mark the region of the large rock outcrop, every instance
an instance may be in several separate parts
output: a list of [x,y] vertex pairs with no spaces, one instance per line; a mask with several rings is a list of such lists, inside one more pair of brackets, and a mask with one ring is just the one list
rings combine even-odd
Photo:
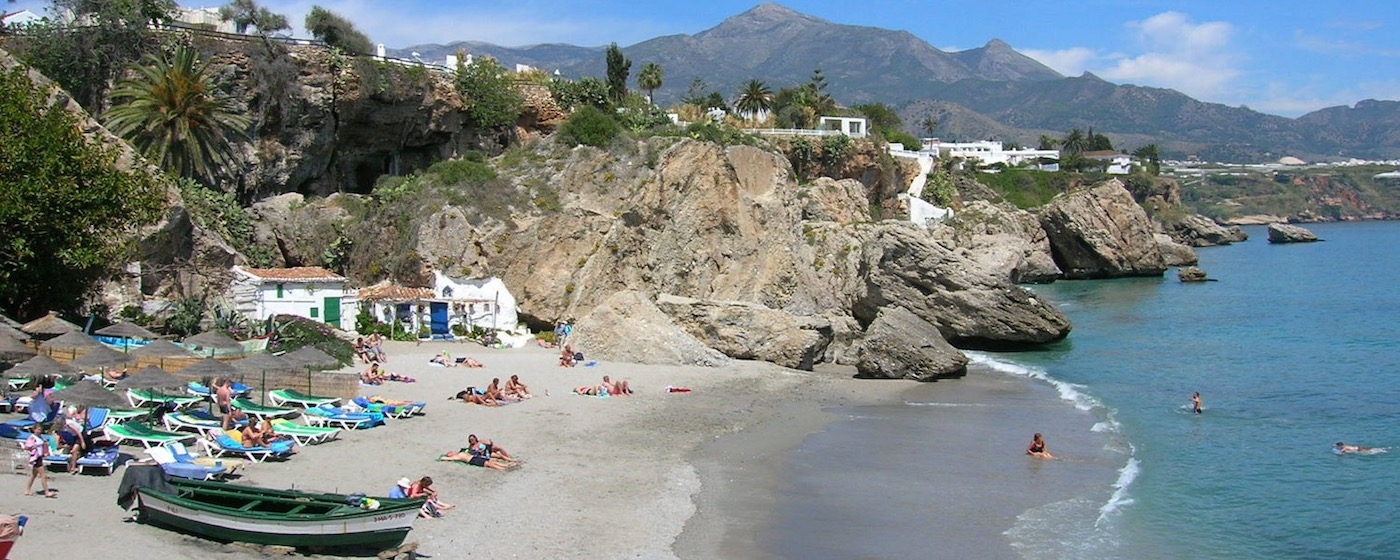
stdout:
[[830,322],[819,317],[799,316],[747,302],[702,300],[663,294],[657,297],[657,306],[689,333],[706,345],[732,358],[767,361],[793,369],[811,370],[832,340],[833,330]]
[[1312,232],[1302,227],[1288,224],[1278,223],[1274,223],[1268,225],[1268,239],[1271,244],[1302,243],[1319,241],[1319,238]]
[[1068,279],[1087,279],[1161,275],[1168,269],[1154,236],[1152,223],[1143,210],[1118,180],[1114,179],[1089,188],[1058,195],[1040,211],[1040,222],[1048,235],[1055,260]]
[[573,347],[586,353],[585,358],[644,364],[716,366],[724,365],[728,359],[689,334],[658,308],[650,296],[634,290],[624,290],[611,295],[578,321],[569,342]]
[[1197,214],[1191,214],[1179,220],[1164,225],[1166,232],[1179,242],[1195,247],[1226,245],[1247,240],[1248,236],[1239,226],[1224,227],[1207,217]]
[[856,366],[860,377],[893,379],[900,378],[921,381],[933,381],[938,379],[965,375],[969,358],[942,338],[937,328],[905,308],[896,306],[882,309],[867,329],[857,347]]
[[1199,260],[1197,253],[1190,247],[1177,242],[1168,234],[1153,234],[1162,255],[1164,263],[1170,267],[1189,266],[1197,264]]
[[857,295],[852,310],[854,317],[864,324],[873,323],[883,307],[901,306],[938,328],[946,340],[961,347],[1004,348],[1041,344],[1061,339],[1070,332],[1070,322],[1056,307],[1027,290],[989,272],[960,254],[956,249],[937,242],[913,224],[883,222],[872,227],[865,238],[859,274],[864,281],[863,291]]
[[971,200],[950,220],[932,227],[931,234],[937,238],[952,241],[963,255],[1014,283],[1048,283],[1060,277],[1061,272],[1053,260],[1047,235],[1035,216],[1007,204],[996,204],[982,200]]

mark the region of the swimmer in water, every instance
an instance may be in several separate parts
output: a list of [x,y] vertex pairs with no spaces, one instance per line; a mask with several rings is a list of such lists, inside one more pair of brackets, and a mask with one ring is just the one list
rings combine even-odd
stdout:
[[1054,459],[1055,457],[1049,453],[1043,437],[1041,433],[1035,433],[1031,442],[1026,451],[1027,455],[1043,459]]
[[1341,441],[1334,443],[1334,451],[1339,454],[1348,453],[1373,453],[1383,451],[1375,448],[1355,445],[1348,445]]
[[1203,411],[1202,399],[1199,392],[1194,392],[1191,399],[1192,406],[1194,413],[1201,414]]

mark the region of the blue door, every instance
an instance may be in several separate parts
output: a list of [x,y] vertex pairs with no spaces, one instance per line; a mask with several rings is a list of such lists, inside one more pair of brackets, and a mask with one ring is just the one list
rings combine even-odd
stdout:
[[450,334],[448,323],[448,304],[444,302],[430,302],[430,328],[431,332],[434,336]]

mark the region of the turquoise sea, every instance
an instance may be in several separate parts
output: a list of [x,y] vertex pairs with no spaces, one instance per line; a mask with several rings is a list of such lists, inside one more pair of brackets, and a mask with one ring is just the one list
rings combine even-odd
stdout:
[[[1400,223],[1310,224],[1323,243],[1270,246],[1263,228],[1246,228],[1252,239],[1234,246],[1200,249],[1201,265],[1216,282],[1182,285],[1170,270],[1165,278],[1066,282],[1032,288],[1061,306],[1075,326],[1068,340],[1042,351],[1008,354],[977,354],[974,361],[1020,383],[1020,389],[966,406],[943,404],[939,391],[960,380],[941,382],[897,405],[838,411],[844,418],[806,441],[790,467],[769,551],[778,557],[1209,558],[1250,559],[1400,558],[1400,257]],[[1010,438],[1000,424],[1012,424],[1016,441],[997,441],[989,453],[1016,454],[1032,431],[1046,431],[1052,450],[1063,458],[1042,467],[1002,458],[944,478],[929,466],[960,464],[940,436],[995,440]],[[957,546],[960,534],[936,528],[956,524],[971,511],[995,520],[1004,514],[981,502],[1018,503],[987,489],[1023,487],[1046,503],[1015,513],[1011,527],[992,537],[1010,548]],[[826,454],[839,449],[870,448],[895,438],[917,448],[868,463],[858,473],[833,474]],[[1333,441],[1391,449],[1387,454],[1340,456],[1331,451]],[[878,530],[852,530],[852,516],[879,517]],[[1205,413],[1192,415],[1188,401],[1193,390],[1202,392]],[[895,494],[880,494],[881,476],[895,477],[901,484]],[[979,495],[961,496],[944,486],[961,479]],[[1065,485],[1065,497],[1042,491],[1048,485]],[[1059,415],[1030,403],[1054,401]],[[987,418],[971,417],[966,410],[986,410]],[[838,516],[820,515],[855,503]]]

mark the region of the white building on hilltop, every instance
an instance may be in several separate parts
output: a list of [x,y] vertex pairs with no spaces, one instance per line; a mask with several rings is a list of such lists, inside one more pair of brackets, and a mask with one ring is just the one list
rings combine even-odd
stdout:
[[519,326],[516,300],[500,279],[495,277],[476,279],[456,278],[434,270],[434,285],[430,288],[414,288],[397,285],[386,281],[358,290],[358,300],[370,305],[371,314],[380,322],[389,323],[396,321],[415,332],[423,332],[424,327],[431,336],[445,338],[457,330],[470,331],[476,329],[513,331]]
[[[1058,164],[1060,156],[1059,150],[1013,149],[1005,149],[1003,143],[998,141],[960,142],[945,142],[931,138],[924,138],[922,142],[922,151],[935,153],[939,159],[947,161],[960,158],[966,161],[976,161],[985,166],[1000,164],[1010,167],[1028,166],[1037,170],[1054,171],[1059,169]],[[1051,159],[1055,163],[1047,163]]]

